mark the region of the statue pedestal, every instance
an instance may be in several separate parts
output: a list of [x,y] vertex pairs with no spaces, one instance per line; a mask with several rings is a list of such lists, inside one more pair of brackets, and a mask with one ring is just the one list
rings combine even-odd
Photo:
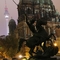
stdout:
[[38,58],[33,58],[33,57],[28,60],[58,60],[56,57],[52,58],[40,58],[42,57]]
[[35,59],[38,60],[57,60],[57,58],[44,58],[42,59]]

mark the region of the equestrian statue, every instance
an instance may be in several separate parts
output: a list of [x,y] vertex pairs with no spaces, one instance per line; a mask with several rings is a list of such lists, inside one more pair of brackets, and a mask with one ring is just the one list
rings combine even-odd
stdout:
[[[37,19],[36,20],[34,16],[32,20],[29,20],[27,15],[25,15],[26,17],[26,22],[28,26],[33,34],[33,36],[32,36],[26,40],[27,39],[21,38],[20,37],[19,46],[19,50],[20,52],[20,48],[21,48],[24,41],[26,41],[26,47],[27,45],[30,49],[29,54],[30,52],[31,57],[35,57],[33,58],[37,57],[36,58],[40,57],[39,58],[43,57],[41,58],[45,57],[43,58],[54,56],[56,53],[57,55],[58,49],[58,47],[54,47],[51,37],[53,36],[55,41],[56,39],[56,38],[53,32],[49,35],[48,34],[46,30],[45,30],[43,26],[46,26],[47,24],[47,20],[42,19],[44,18]],[[43,50],[44,51],[38,50],[38,47],[36,48],[36,52],[35,53],[34,50],[36,46],[37,46],[40,46]],[[50,41],[51,45],[47,47],[46,46],[46,42],[49,41]],[[42,45],[43,41],[44,43],[42,47]],[[36,55],[34,56],[33,53],[34,53]]]

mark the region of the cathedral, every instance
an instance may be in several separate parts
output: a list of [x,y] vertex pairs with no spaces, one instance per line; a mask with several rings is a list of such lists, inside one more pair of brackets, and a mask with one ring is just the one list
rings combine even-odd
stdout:
[[[18,23],[19,29],[18,30],[22,31],[19,33],[20,37],[25,37],[25,38],[32,35],[32,34],[28,28],[28,27],[25,21],[26,21],[26,15],[28,15],[28,19],[31,20],[32,20],[32,19],[34,15],[36,19],[44,18],[45,20],[52,21],[54,17],[54,20],[55,20],[55,11],[56,13],[55,6],[54,7],[53,2],[50,0],[45,0],[47,1],[43,0],[20,0],[18,6],[17,5],[18,13]],[[23,34],[22,35],[22,33],[23,33]],[[55,21],[54,21],[54,22],[55,22]]]
[[[59,31],[60,33],[60,27],[59,29],[60,25],[60,22],[59,24],[60,20],[60,17],[57,13],[55,9],[55,7],[52,1],[53,0],[20,0],[18,5],[17,6],[18,14],[18,18],[17,22],[18,20],[18,25],[17,25],[15,30],[17,38],[18,37],[19,38],[23,38],[27,39],[33,35],[33,34],[30,30],[27,24],[26,23],[26,14],[28,16],[28,20],[32,20],[32,19],[34,15],[36,20],[37,18],[37,20],[42,18],[48,22],[50,25],[51,23],[51,26],[47,28],[45,25],[44,27],[47,31],[49,35],[52,31],[55,33],[55,34],[57,38],[57,41],[56,41],[58,45],[58,47],[60,47],[60,44],[57,42],[60,42],[60,36]],[[25,48],[26,48],[26,47],[25,46]],[[60,54],[60,51],[59,52]],[[59,48],[59,49],[60,49],[60,48]]]

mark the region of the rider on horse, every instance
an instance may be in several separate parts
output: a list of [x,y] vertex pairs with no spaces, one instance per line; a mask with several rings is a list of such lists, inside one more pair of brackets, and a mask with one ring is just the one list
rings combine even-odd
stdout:
[[28,39],[26,43],[26,44],[30,49],[31,47],[29,54],[30,52],[31,56],[33,51],[34,53],[34,49],[37,44],[37,46],[40,45],[42,47],[41,45],[43,41],[44,43],[44,48],[42,49],[45,49],[46,45],[46,41],[50,39],[49,38],[53,35],[55,39],[55,37],[53,33],[52,32],[49,36],[48,34],[42,25],[47,25],[47,21],[42,18],[37,20],[34,18],[30,21],[27,19],[27,15],[26,18],[26,22],[33,34],[33,36]]

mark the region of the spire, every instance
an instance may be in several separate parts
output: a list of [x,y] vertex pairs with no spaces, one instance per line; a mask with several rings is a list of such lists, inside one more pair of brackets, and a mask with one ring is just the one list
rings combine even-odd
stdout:
[[7,7],[6,0],[5,1],[5,13],[4,14],[6,19],[9,18],[8,8]]
[[8,25],[9,21],[9,15],[7,6],[6,1],[6,0],[5,1],[5,10],[4,15],[6,20],[7,32],[7,36],[9,33],[9,29]]
[[5,1],[5,9],[7,9],[7,7],[6,0]]

